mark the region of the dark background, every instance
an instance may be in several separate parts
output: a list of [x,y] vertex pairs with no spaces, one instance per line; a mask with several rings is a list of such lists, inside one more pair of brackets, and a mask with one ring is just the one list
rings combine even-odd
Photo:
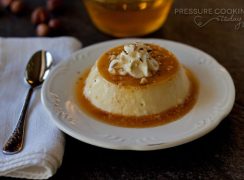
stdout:
[[[67,142],[62,166],[58,171],[51,179],[115,179],[205,179],[244,179],[244,74],[244,27],[237,30],[234,29],[236,22],[212,22],[200,29],[193,21],[195,15],[179,15],[174,13],[175,8],[244,8],[244,0],[224,0],[220,1],[216,0],[207,0],[203,1],[189,0],[175,0],[172,10],[167,21],[163,27],[157,31],[144,37],[146,38],[152,38],[168,39],[188,44],[196,47],[210,54],[229,71],[234,81],[236,89],[236,100],[232,111],[221,123],[217,128],[207,135],[197,140],[190,143],[169,149],[146,152],[120,151],[104,149],[86,144],[70,137],[66,136]],[[62,28],[55,36],[67,35],[76,37],[86,46],[99,42],[115,38],[106,35],[95,29],[87,15],[81,1],[77,0],[71,1],[65,1],[65,5],[63,10],[59,16],[62,21]],[[23,15],[17,16],[13,15],[5,10],[0,10],[0,36],[5,37],[31,37],[35,36],[35,28],[30,22],[30,14],[34,7],[45,4],[44,0],[25,0],[27,8]],[[244,20],[244,14],[238,16]]]

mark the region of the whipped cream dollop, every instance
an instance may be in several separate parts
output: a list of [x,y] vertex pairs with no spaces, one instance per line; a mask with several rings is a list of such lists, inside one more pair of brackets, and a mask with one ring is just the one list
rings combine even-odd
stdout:
[[153,74],[157,72],[159,68],[159,64],[158,63],[151,55],[151,53],[152,49],[147,45],[146,44],[137,42],[132,44],[125,45],[123,51],[118,55],[117,56],[113,55],[111,56],[108,70],[111,74],[116,75],[127,75],[127,74],[135,78],[144,78],[152,76]]

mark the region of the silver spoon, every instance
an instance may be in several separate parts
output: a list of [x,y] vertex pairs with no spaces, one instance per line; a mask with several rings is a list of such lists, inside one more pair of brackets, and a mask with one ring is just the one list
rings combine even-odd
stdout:
[[27,110],[31,96],[35,87],[41,85],[46,78],[50,70],[53,60],[52,55],[48,52],[44,50],[40,50],[33,54],[26,67],[25,75],[25,79],[30,86],[22,111],[17,124],[13,132],[3,147],[3,153],[9,155],[17,153],[22,150],[24,140],[25,118]]

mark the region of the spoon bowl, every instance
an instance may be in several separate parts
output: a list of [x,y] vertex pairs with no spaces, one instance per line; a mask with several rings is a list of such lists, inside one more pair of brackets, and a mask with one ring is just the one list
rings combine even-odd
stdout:
[[25,79],[29,85],[33,87],[33,88],[42,84],[46,78],[49,73],[51,65],[52,65],[53,61],[53,60],[52,56],[50,52],[44,50],[40,50],[33,54],[31,58],[26,67],[25,75]]

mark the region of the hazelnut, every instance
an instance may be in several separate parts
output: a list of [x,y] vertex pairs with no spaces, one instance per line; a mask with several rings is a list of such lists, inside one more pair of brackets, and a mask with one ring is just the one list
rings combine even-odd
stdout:
[[4,7],[6,8],[9,7],[13,0],[0,0],[0,4]]
[[23,4],[22,0],[16,0],[12,1],[12,3],[10,5],[10,9],[12,13],[17,14],[21,13],[24,8],[24,2]]
[[48,35],[50,30],[47,24],[42,23],[38,25],[36,30],[36,34],[39,36],[47,36]]
[[49,27],[53,29],[57,29],[60,28],[61,24],[60,20],[58,19],[51,19],[48,24]]
[[52,12],[60,10],[62,6],[63,2],[62,0],[47,0],[47,9]]
[[144,84],[148,83],[148,81],[145,77],[141,78],[140,83],[140,84]]
[[32,13],[31,18],[31,22],[34,24],[38,24],[43,23],[48,21],[49,15],[47,11],[47,10],[42,7],[39,7],[35,9]]

